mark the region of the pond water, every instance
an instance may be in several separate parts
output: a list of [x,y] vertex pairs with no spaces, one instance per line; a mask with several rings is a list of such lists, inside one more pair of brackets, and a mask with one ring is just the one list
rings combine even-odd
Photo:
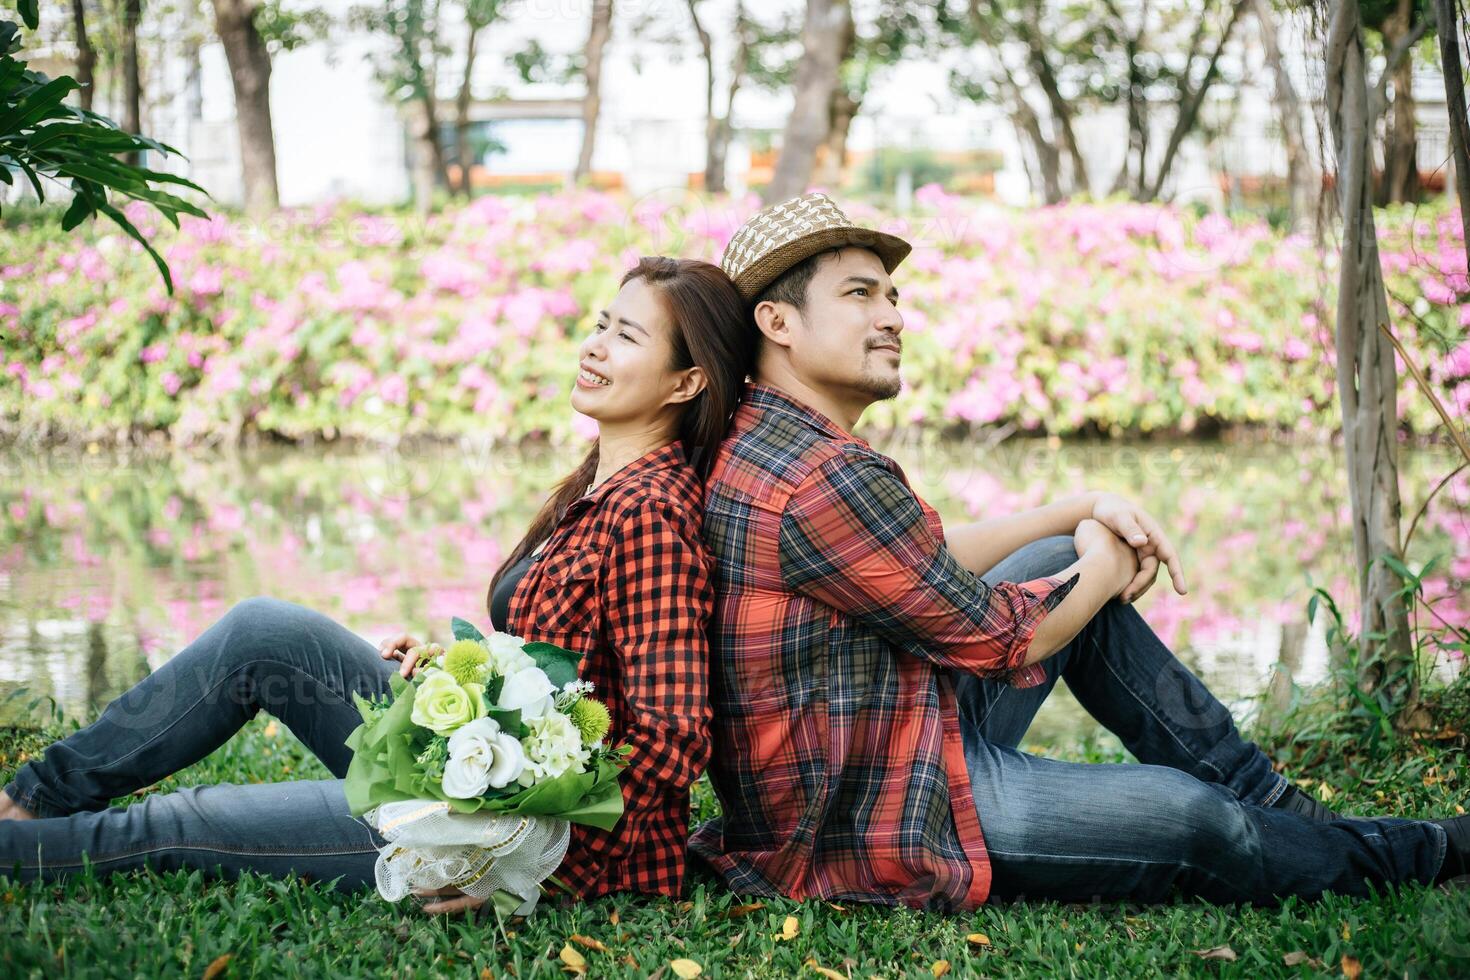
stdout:
[[[244,598],[265,593],[328,613],[373,643],[398,630],[443,640],[455,614],[483,624],[485,586],[549,489],[576,462],[577,447],[509,450],[444,444],[393,449],[271,448],[239,453],[128,457],[97,449],[0,453],[0,699],[23,686],[30,692],[0,708],[0,723],[44,719],[45,702],[25,717],[21,705],[42,693],[83,723]],[[1317,584],[1350,607],[1351,544],[1341,452],[1325,446],[1061,442],[1054,440],[1008,440],[995,446],[956,442],[874,443],[901,461],[915,488],[952,524],[1038,505],[1086,488],[1118,491],[1148,506],[1182,548],[1191,593],[1174,595],[1166,572],[1137,606],[1154,629],[1243,717],[1280,666],[1301,685],[1322,679],[1328,667],[1325,615],[1306,625],[1306,602]],[[1470,482],[1463,471],[1435,498],[1414,537],[1410,565],[1444,555],[1420,620],[1466,623],[1470,608],[1460,591],[1470,574]],[[1098,734],[1097,726],[1059,685],[1024,743],[1040,749]],[[1415,449],[1402,455],[1405,527],[1435,484],[1457,465],[1447,452]],[[1436,669],[1451,674],[1459,663],[1442,653]]]

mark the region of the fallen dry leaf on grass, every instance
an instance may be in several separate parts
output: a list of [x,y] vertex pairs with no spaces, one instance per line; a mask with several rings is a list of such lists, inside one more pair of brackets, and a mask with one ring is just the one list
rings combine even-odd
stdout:
[[991,941],[987,935],[983,933],[972,933],[967,936],[967,942],[978,947],[986,947],[991,945]]
[[949,973],[951,968],[949,960],[941,959],[934,962],[929,970],[935,978],[942,977]]
[[805,961],[805,965],[820,975],[831,980],[849,980],[845,975],[835,970],[826,967],[820,966],[814,958],[810,958]]
[[608,947],[598,940],[594,938],[579,934],[574,934],[569,937],[569,941],[577,944],[585,948],[599,952],[608,952]]
[[795,939],[799,933],[800,923],[796,916],[787,916],[784,920],[782,930],[779,934],[774,934],[772,938],[777,941],[789,941]]
[[682,980],[692,980],[702,974],[702,966],[695,961],[690,959],[681,958],[672,960],[669,965],[671,970]]
[[1294,951],[1283,955],[1283,961],[1286,966],[1295,966],[1303,964],[1308,964],[1314,969],[1321,970],[1323,965],[1320,959],[1313,957],[1302,951]]
[[1340,965],[1343,975],[1348,980],[1358,980],[1362,973],[1362,966],[1359,960],[1350,956],[1344,955],[1341,959]]
[[233,954],[223,954],[212,961],[205,970],[203,974],[202,980],[212,980],[224,971],[229,962],[232,958]]
[[1236,953],[1230,946],[1226,945],[1204,950],[1193,950],[1189,952],[1206,960],[1219,960],[1229,962],[1235,962],[1238,958]]
[[587,969],[586,959],[568,943],[564,945],[559,955],[559,959],[564,965],[565,969],[579,975],[585,974]]

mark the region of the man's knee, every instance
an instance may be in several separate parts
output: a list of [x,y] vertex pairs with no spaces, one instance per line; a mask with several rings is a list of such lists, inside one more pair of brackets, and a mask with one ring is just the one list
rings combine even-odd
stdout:
[[1057,574],[1078,560],[1073,535],[1066,534],[1045,537],[1029,543],[1016,550],[987,572],[981,577],[990,584],[1000,581],[1021,582]]

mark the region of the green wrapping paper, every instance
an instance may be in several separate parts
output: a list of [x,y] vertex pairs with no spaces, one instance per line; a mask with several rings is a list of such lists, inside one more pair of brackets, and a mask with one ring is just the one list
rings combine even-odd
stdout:
[[550,816],[610,831],[623,814],[623,797],[617,781],[631,747],[623,747],[599,759],[595,768],[586,773],[570,772],[528,788],[508,787],[481,798],[465,799],[446,796],[436,781],[421,772],[416,758],[427,743],[428,733],[410,721],[416,687],[397,673],[390,680],[393,698],[386,709],[373,705],[354,692],[352,697],[364,721],[344,741],[354,751],[343,786],[350,811],[357,817],[384,803],[424,799],[443,800],[454,812],[471,813],[483,810],[522,815]]

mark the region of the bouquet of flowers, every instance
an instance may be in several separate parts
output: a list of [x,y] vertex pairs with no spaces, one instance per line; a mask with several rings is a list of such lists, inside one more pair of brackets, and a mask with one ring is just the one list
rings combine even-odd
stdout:
[[567,848],[571,822],[612,830],[624,809],[618,779],[629,749],[609,749],[604,742],[611,724],[607,707],[590,697],[592,685],[578,679],[579,653],[493,631],[488,638],[468,621],[452,619],[453,643],[446,649],[431,643],[415,649],[421,667],[409,681],[396,674],[390,679],[391,695],[374,701],[352,694],[363,721],[345,740],[354,753],[344,784],[350,812],[367,820],[386,841],[375,866],[377,889],[386,900],[398,901],[414,890],[454,886],[467,895],[492,899],[499,911],[527,915],[535,906],[542,882],[559,866]]

